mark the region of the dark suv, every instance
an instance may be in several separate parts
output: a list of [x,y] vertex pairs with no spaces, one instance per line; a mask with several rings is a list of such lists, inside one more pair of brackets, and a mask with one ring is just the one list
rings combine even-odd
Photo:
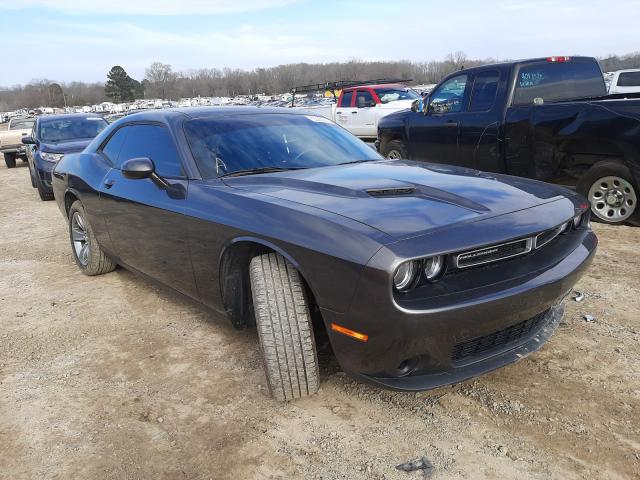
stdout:
[[102,131],[108,124],[102,117],[94,114],[68,114],[64,115],[51,115],[39,117],[34,124],[31,135],[22,138],[22,143],[30,146],[27,150],[27,155],[32,186],[38,190],[39,195],[42,200],[50,200],[54,199],[51,184],[51,172],[58,161],[66,154],[82,151],[98,133]]

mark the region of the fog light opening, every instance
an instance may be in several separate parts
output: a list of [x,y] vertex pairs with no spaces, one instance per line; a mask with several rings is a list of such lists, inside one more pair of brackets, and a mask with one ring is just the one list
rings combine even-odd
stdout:
[[408,359],[403,360],[396,368],[394,374],[396,376],[401,377],[409,375],[414,372],[418,365],[419,361],[419,357],[413,357]]

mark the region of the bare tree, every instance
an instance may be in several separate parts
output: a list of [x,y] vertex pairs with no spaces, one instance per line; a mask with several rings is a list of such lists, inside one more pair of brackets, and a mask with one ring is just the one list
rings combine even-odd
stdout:
[[177,76],[173,71],[171,65],[158,62],[153,62],[145,71],[145,80],[148,81],[151,88],[152,96],[158,96],[164,99],[173,97],[174,89],[174,84]]

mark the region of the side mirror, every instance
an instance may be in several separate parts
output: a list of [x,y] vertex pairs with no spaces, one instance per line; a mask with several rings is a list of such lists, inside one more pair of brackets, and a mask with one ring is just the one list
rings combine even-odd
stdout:
[[35,140],[30,136],[23,136],[21,139],[22,144],[29,145],[36,144]]
[[121,167],[121,170],[124,177],[130,179],[145,179],[150,177],[154,174],[155,168],[152,160],[146,157],[142,157],[140,158],[134,158],[124,161]]

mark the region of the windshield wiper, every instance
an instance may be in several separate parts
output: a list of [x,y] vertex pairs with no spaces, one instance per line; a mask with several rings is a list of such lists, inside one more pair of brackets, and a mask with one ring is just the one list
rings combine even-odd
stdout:
[[226,177],[241,176],[257,174],[264,173],[269,173],[303,169],[308,167],[262,167],[260,168],[244,169],[220,175],[220,177]]
[[375,161],[375,159],[360,159],[362,160],[357,160],[346,162],[339,163],[338,165],[346,165],[351,164],[362,163],[371,161]]

